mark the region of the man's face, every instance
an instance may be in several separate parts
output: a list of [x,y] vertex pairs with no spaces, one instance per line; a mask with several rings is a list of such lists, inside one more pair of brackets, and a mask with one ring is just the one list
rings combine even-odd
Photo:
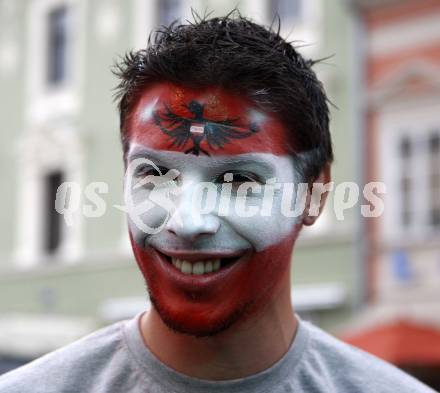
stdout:
[[[146,281],[154,307],[168,326],[178,331],[198,336],[212,335],[223,330],[263,308],[274,296],[281,285],[289,285],[290,254],[300,226],[299,219],[281,214],[282,192],[273,185],[270,180],[275,178],[277,183],[299,183],[299,178],[294,169],[293,159],[288,153],[288,142],[285,126],[272,115],[258,109],[245,97],[217,88],[193,89],[168,83],[159,83],[143,91],[126,120],[126,130],[128,141],[125,199],[128,207],[130,236],[135,257]],[[259,207],[258,214],[251,214],[255,207]],[[207,187],[198,187],[203,181]],[[146,209],[137,209],[142,204]]]

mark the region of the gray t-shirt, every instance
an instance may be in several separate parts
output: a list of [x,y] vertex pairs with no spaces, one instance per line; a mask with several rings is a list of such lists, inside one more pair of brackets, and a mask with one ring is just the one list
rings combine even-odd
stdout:
[[42,357],[20,368],[0,377],[0,393],[171,393],[197,393],[201,392],[230,393],[240,392],[245,393],[265,392],[272,393],[291,392],[358,393],[428,393],[433,391],[391,365],[346,344],[336,339],[308,322],[299,320],[298,328],[293,344],[285,355],[276,363],[266,370],[246,378],[223,381],[209,381],[188,377],[173,370],[161,362],[145,347],[139,329],[140,314],[133,319],[117,323],[96,332],[74,343]]

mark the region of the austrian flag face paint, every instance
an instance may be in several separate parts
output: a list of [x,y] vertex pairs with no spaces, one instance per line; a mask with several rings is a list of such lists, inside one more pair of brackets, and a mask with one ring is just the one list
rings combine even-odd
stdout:
[[[136,169],[126,175],[125,197],[129,212],[130,237],[137,262],[145,278],[154,307],[168,326],[180,332],[200,336],[212,335],[234,326],[263,307],[275,296],[280,285],[288,280],[291,251],[300,226],[298,217],[285,217],[280,211],[282,200],[281,192],[270,183],[275,178],[277,183],[299,183],[299,178],[290,152],[285,126],[273,115],[260,110],[248,98],[214,87],[201,89],[193,89],[168,83],[160,83],[142,92],[125,122],[125,131],[128,139],[127,166],[135,165]],[[249,206],[261,206],[268,191],[272,196],[269,214],[241,216],[232,208],[244,198]],[[202,211],[195,202],[197,185],[208,181],[216,202],[208,211]],[[237,192],[244,183],[249,184],[249,192],[244,196]],[[153,233],[143,230],[138,219],[148,227],[161,229]],[[147,207],[140,213],[133,207],[143,204]],[[137,165],[137,160],[144,160],[148,164]],[[157,181],[144,181],[149,177]]]
[[161,83],[147,90],[139,99],[136,106],[126,120],[128,124],[127,131],[130,138],[138,143],[153,149],[173,151],[196,155],[227,155],[254,152],[266,152],[278,155],[288,154],[289,148],[287,141],[285,128],[280,121],[256,108],[248,98],[228,93],[218,88],[209,88],[202,91],[195,89],[190,89],[167,83]]

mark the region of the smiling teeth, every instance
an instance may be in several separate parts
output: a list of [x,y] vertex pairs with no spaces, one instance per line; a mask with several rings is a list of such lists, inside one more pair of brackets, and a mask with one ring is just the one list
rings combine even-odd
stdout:
[[219,270],[221,265],[220,259],[192,262],[192,263],[188,261],[182,260],[176,258],[172,258],[172,264],[184,274],[202,275],[202,274],[214,272]]

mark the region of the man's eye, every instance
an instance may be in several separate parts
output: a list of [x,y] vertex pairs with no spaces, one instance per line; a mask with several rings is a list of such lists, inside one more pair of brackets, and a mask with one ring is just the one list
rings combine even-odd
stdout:
[[141,165],[134,170],[133,177],[134,182],[133,184],[135,188],[141,187],[144,189],[152,190],[153,189],[162,189],[175,186],[177,182],[176,176],[172,177],[172,171],[164,167],[160,167],[156,168],[149,165]]
[[143,178],[150,175],[155,176],[162,176],[169,171],[167,170],[169,169],[162,167],[158,167],[160,171],[160,172],[155,168],[151,166],[147,165],[142,165],[135,169],[134,176],[136,178]]
[[259,176],[255,174],[248,172],[237,172],[232,171],[224,173],[217,180],[218,183],[231,183],[237,185],[243,183],[250,183],[248,182],[257,183],[262,183],[262,182]]

